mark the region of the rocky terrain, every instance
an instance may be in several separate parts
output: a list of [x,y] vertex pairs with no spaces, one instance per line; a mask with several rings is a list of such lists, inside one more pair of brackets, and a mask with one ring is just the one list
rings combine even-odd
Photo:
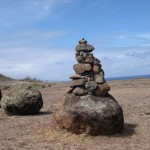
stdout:
[[[29,149],[34,150],[83,150],[108,150],[112,149],[119,150],[150,150],[150,142],[149,144],[150,135],[150,79],[135,79],[133,80],[111,81],[107,82],[112,90],[109,93],[113,95],[123,109],[124,113],[125,124],[124,128],[122,132],[118,134],[106,136],[88,136],[84,134],[77,135],[69,133],[65,130],[63,130],[57,126],[55,122],[53,117],[53,113],[55,110],[55,106],[66,92],[66,88],[71,84],[66,82],[55,83],[51,83],[51,87],[47,87],[43,88],[40,86],[35,87],[41,91],[43,98],[44,105],[39,114],[37,115],[23,116],[7,115],[0,107],[0,150],[25,150]],[[10,86],[15,82],[19,82],[20,81],[8,80],[0,80],[0,86],[3,90],[2,91],[2,95],[8,90],[3,87]]]

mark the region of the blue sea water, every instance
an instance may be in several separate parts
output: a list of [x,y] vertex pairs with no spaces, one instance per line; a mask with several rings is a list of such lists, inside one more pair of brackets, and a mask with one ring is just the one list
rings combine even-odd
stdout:
[[120,80],[128,80],[132,79],[145,78],[150,78],[150,75],[137,75],[135,76],[130,76],[116,77],[109,77],[107,78],[106,76],[106,81]]

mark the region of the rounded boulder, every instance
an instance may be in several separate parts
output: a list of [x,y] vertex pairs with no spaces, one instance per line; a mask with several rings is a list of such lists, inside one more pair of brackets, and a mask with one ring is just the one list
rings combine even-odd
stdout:
[[83,133],[91,135],[109,135],[114,134],[119,132],[123,129],[124,123],[123,112],[121,107],[118,103],[112,96],[104,97],[98,97],[90,95],[82,96],[77,96],[71,93],[67,94],[65,94],[62,100],[58,105],[54,114],[55,119],[58,124],[63,128],[69,131],[74,133],[79,134]]
[[28,84],[24,83],[18,83],[14,85],[13,85],[11,89],[7,91],[3,97],[2,98],[1,103],[1,107],[6,111],[4,112],[18,115],[28,115],[37,114],[39,112],[43,105],[42,95],[41,94],[38,90],[34,89],[30,89],[30,86]]

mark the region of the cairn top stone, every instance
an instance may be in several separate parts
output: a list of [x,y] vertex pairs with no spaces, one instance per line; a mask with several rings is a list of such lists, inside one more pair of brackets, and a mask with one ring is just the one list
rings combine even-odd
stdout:
[[78,45],[76,46],[75,50],[78,52],[84,51],[87,52],[92,52],[94,50],[94,46],[89,44],[86,43],[88,43],[87,40],[85,40],[84,38],[80,40]]
[[87,44],[87,39],[86,41],[83,37],[82,40],[79,41],[79,44]]

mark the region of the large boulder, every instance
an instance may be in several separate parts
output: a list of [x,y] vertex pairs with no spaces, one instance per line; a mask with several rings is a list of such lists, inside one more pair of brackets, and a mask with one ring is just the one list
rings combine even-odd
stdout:
[[112,96],[104,97],[98,97],[90,95],[82,96],[77,96],[71,93],[67,94],[65,94],[62,100],[58,105],[56,109],[56,111],[54,115],[57,123],[63,128],[67,129],[67,130],[72,132],[78,134],[84,133],[92,135],[108,135],[120,132],[123,128],[124,124],[123,112],[121,107],[117,102]]
[[1,102],[1,106],[5,111],[6,113],[10,113],[20,115],[28,115],[37,114],[39,112],[43,105],[42,95],[41,94],[38,90],[34,89],[30,89],[30,86],[28,84],[24,83],[17,83],[9,90],[7,92],[2,98]]

